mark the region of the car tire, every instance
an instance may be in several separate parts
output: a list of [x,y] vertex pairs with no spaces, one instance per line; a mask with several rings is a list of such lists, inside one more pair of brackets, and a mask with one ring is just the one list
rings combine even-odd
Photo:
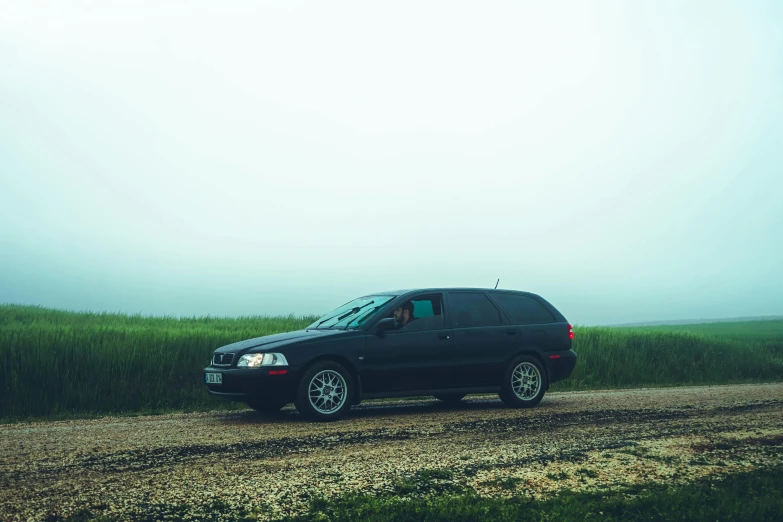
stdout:
[[434,395],[435,398],[445,403],[450,404],[456,404],[460,402],[464,398],[466,394],[462,393],[463,394],[438,394]]
[[296,408],[302,416],[310,420],[319,421],[333,421],[339,419],[350,409],[354,393],[352,376],[343,366],[333,361],[323,361],[314,364],[304,372],[297,388],[297,394],[295,404]]
[[542,399],[548,387],[546,372],[540,362],[533,356],[524,355],[514,358],[505,371],[501,388],[500,397],[506,405],[517,408],[536,406]]
[[245,402],[246,405],[255,410],[261,413],[274,413],[279,412],[279,410],[287,403],[282,401],[270,401],[266,400],[250,399]]

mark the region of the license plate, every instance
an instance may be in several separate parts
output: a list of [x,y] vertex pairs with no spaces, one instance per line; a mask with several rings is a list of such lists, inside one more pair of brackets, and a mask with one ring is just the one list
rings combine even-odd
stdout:
[[220,373],[209,372],[205,372],[205,383],[208,384],[218,384],[218,385],[222,384],[222,374]]

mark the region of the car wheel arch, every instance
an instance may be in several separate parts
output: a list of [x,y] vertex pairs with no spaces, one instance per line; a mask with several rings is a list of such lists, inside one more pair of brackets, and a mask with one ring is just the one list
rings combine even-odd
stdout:
[[548,366],[545,362],[544,358],[540,352],[536,350],[522,349],[515,352],[508,360],[506,364],[510,364],[513,360],[520,356],[531,356],[535,358],[540,364],[544,371],[546,375],[546,389],[548,390],[550,382],[550,378]]
[[355,364],[349,359],[343,356],[330,354],[324,354],[316,357],[309,361],[303,368],[302,373],[306,372],[310,367],[321,362],[327,361],[331,361],[341,365],[348,371],[355,385],[355,389],[353,392],[353,397],[352,404],[357,404],[361,393],[361,383],[358,370]]

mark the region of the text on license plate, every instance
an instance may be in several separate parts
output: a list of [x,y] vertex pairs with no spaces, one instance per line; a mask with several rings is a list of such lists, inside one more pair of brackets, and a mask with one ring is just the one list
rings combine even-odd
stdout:
[[205,384],[222,384],[222,374],[213,372],[205,372]]

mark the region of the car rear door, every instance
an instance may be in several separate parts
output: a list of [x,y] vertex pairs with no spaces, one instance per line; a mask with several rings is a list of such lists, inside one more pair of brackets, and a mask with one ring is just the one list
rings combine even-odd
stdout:
[[447,294],[447,305],[449,309],[449,317],[454,337],[455,373],[455,387],[499,386],[508,361],[521,342],[518,328],[510,324],[494,303],[482,291],[454,291]]
[[377,334],[372,331],[367,335],[367,349],[362,382],[364,393],[383,393],[446,388],[452,385],[454,377],[453,333],[446,324],[442,293],[436,293],[415,297],[411,299],[420,315],[424,315],[398,330],[392,330]]

